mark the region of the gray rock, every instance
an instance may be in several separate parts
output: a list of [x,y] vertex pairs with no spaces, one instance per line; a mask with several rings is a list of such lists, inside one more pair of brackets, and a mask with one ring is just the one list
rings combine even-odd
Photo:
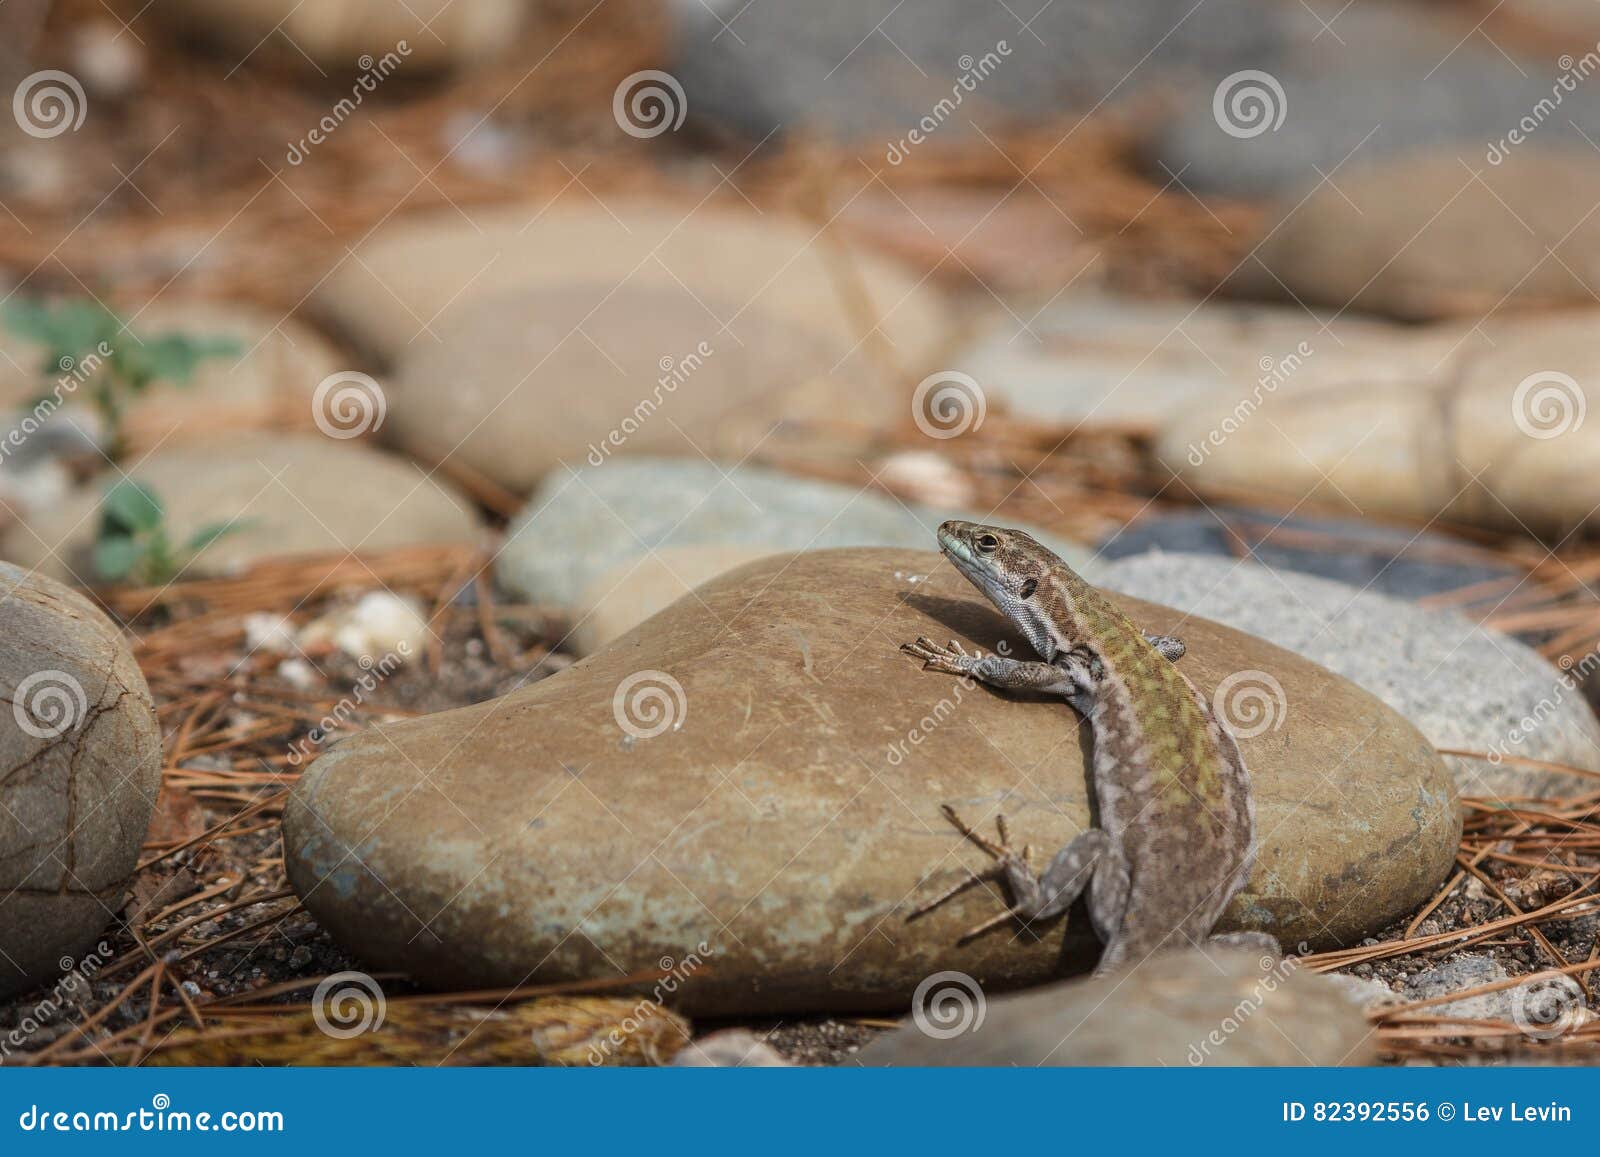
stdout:
[[[1513,985],[1427,1006],[1417,1013],[1461,1020],[1489,1020],[1513,1024],[1531,1041],[1550,1041],[1596,1020],[1595,1014],[1589,1010],[1587,997],[1575,978],[1569,975],[1533,975]],[[1410,978],[1405,984],[1405,994],[1408,1000],[1432,1000],[1509,979],[1505,967],[1488,955],[1473,954],[1458,957]]]
[[1500,47],[1469,36],[1472,27],[1400,7],[1368,5],[1342,14],[1318,37],[1314,22],[1291,37],[1289,46],[1277,59],[1265,58],[1254,66],[1268,73],[1279,89],[1273,93],[1264,81],[1257,86],[1283,118],[1278,128],[1256,132],[1256,122],[1219,119],[1210,100],[1193,102],[1169,124],[1150,150],[1157,172],[1180,174],[1184,184],[1198,191],[1253,196],[1282,192],[1296,197],[1328,175],[1339,185],[1351,167],[1421,149],[1446,148],[1459,153],[1476,171],[1491,160],[1499,143],[1543,102],[1559,98],[1559,107],[1534,132],[1541,144],[1586,147],[1584,136],[1600,132],[1600,94],[1578,84],[1568,93],[1555,89],[1561,73],[1552,59],[1516,59]]
[[[1324,665],[1381,698],[1439,746],[1549,761],[1600,770],[1600,725],[1572,679],[1517,640],[1486,631],[1453,612],[1420,610],[1415,605],[1327,580],[1240,562],[1194,556],[1152,553],[1121,560],[1106,567],[1097,580],[1110,589],[1153,600],[1250,632]],[[1452,756],[1448,761],[1463,794],[1513,796],[1586,789],[1589,779]]]
[[1234,535],[1248,549],[1252,560],[1268,567],[1314,575],[1397,598],[1419,599],[1483,582],[1517,576],[1521,573],[1467,542],[1441,533],[1412,531],[1361,520],[1284,515],[1264,510],[1224,506],[1210,507],[1143,519],[1112,534],[1098,546],[1096,554],[1106,562],[1154,551],[1234,559]]
[[86,964],[91,951],[103,967],[109,957],[98,950],[97,938],[116,916],[152,816],[160,786],[161,734],[148,688],[117,627],[85,598],[52,580],[0,562],[0,768],[0,998],[49,982]]
[[1278,51],[1290,20],[1283,6],[1251,0],[1212,0],[1200,15],[1180,0],[1124,0],[1114,6],[1086,0],[1015,0],[1005,5],[956,0],[809,0],[805,2],[745,4],[714,15],[702,5],[679,5],[672,72],[685,89],[690,118],[760,139],[777,130],[803,130],[850,142],[879,137],[886,148],[927,117],[952,138],[978,124],[992,131],[1008,121],[1037,120],[1157,90],[1169,91],[1186,79],[1218,77]]
[[[938,522],[964,513],[907,506],[876,490],[794,477],[759,467],[724,468],[705,461],[639,458],[613,460],[598,468],[555,470],[512,525],[496,564],[497,579],[508,591],[532,601],[569,605],[577,603],[594,580],[624,564],[665,548],[708,546],[760,548],[772,552],[851,546],[898,546],[925,549],[934,544]],[[1085,562],[1087,550],[1041,531],[1037,534],[1073,565]]]
[[1330,973],[1325,975],[1326,980],[1335,986],[1348,999],[1364,1010],[1398,1002],[1402,999],[1389,986],[1378,980],[1339,973]]
[[[1406,998],[1413,1001],[1432,999],[1505,979],[1508,975],[1503,966],[1488,955],[1472,954],[1461,956],[1409,978],[1404,985]],[[1436,1015],[1471,1019],[1511,1020],[1515,988],[1510,988],[1431,1006],[1427,1011]]]
[[864,1047],[857,1059],[862,1066],[1323,1066],[1370,1064],[1374,1052],[1367,1020],[1336,985],[1285,960],[1267,969],[1254,953],[1191,950],[1158,956],[1120,975],[1055,985],[1023,994],[988,1000],[970,976],[958,987],[930,991],[929,1006],[916,1012],[912,1023]]

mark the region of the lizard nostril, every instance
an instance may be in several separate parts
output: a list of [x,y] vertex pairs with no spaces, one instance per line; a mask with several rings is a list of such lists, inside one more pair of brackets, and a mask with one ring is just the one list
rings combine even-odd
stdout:
[[1032,597],[1036,591],[1039,583],[1034,579],[1030,578],[1024,582],[1020,592],[1020,597],[1025,600]]

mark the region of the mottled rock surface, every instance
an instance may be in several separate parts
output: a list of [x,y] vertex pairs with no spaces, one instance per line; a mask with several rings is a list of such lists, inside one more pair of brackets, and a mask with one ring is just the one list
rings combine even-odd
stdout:
[[0,784],[0,998],[51,982],[82,960],[117,913],[152,816],[160,786],[161,735],[150,693],[127,645],[109,619],[82,596],[49,579],[0,562]]

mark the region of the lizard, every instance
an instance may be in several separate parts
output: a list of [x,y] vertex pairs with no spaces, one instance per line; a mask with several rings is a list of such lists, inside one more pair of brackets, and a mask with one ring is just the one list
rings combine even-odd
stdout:
[[1096,975],[1142,960],[1172,939],[1265,947],[1276,957],[1282,951],[1273,937],[1256,931],[1213,936],[1214,926],[1253,868],[1258,851],[1251,780],[1237,743],[1190,680],[1174,666],[1186,651],[1178,637],[1147,633],[1050,550],[1022,531],[954,519],[941,524],[936,534],[943,554],[1021,633],[1042,661],[970,654],[955,640],[942,648],[924,637],[900,647],[930,670],[970,678],[1001,690],[1059,695],[1090,723],[1092,734],[1090,777],[1099,825],[1076,836],[1040,874],[1032,870],[1028,848],[1014,852],[1003,814],[997,817],[998,841],[986,839],[946,803],[944,817],[995,861],[989,872],[977,873],[910,913],[916,919],[983,879],[1004,878],[1013,901],[1008,909],[962,936],[963,942],[1009,920],[1036,921],[1061,916],[1086,889],[1091,922],[1104,947]]

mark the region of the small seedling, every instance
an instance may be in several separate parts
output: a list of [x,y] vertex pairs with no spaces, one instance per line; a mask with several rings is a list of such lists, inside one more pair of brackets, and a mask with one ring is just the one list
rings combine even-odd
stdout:
[[72,372],[74,384],[87,380],[91,385],[90,398],[101,414],[115,446],[122,442],[122,416],[128,402],[160,380],[188,386],[201,362],[211,358],[236,356],[241,346],[233,339],[195,337],[175,332],[138,340],[114,313],[94,300],[69,300],[52,307],[44,302],[20,299],[7,303],[0,315],[9,331],[44,347],[44,356],[39,372],[47,379],[59,379],[63,373]]
[[93,547],[92,563],[97,577],[103,582],[125,582],[141,585],[158,585],[171,581],[201,551],[224,536],[244,529],[249,523],[237,521],[213,523],[204,526],[175,547],[165,525],[165,512],[157,495],[131,479],[125,479],[109,489],[102,507],[99,533]]

